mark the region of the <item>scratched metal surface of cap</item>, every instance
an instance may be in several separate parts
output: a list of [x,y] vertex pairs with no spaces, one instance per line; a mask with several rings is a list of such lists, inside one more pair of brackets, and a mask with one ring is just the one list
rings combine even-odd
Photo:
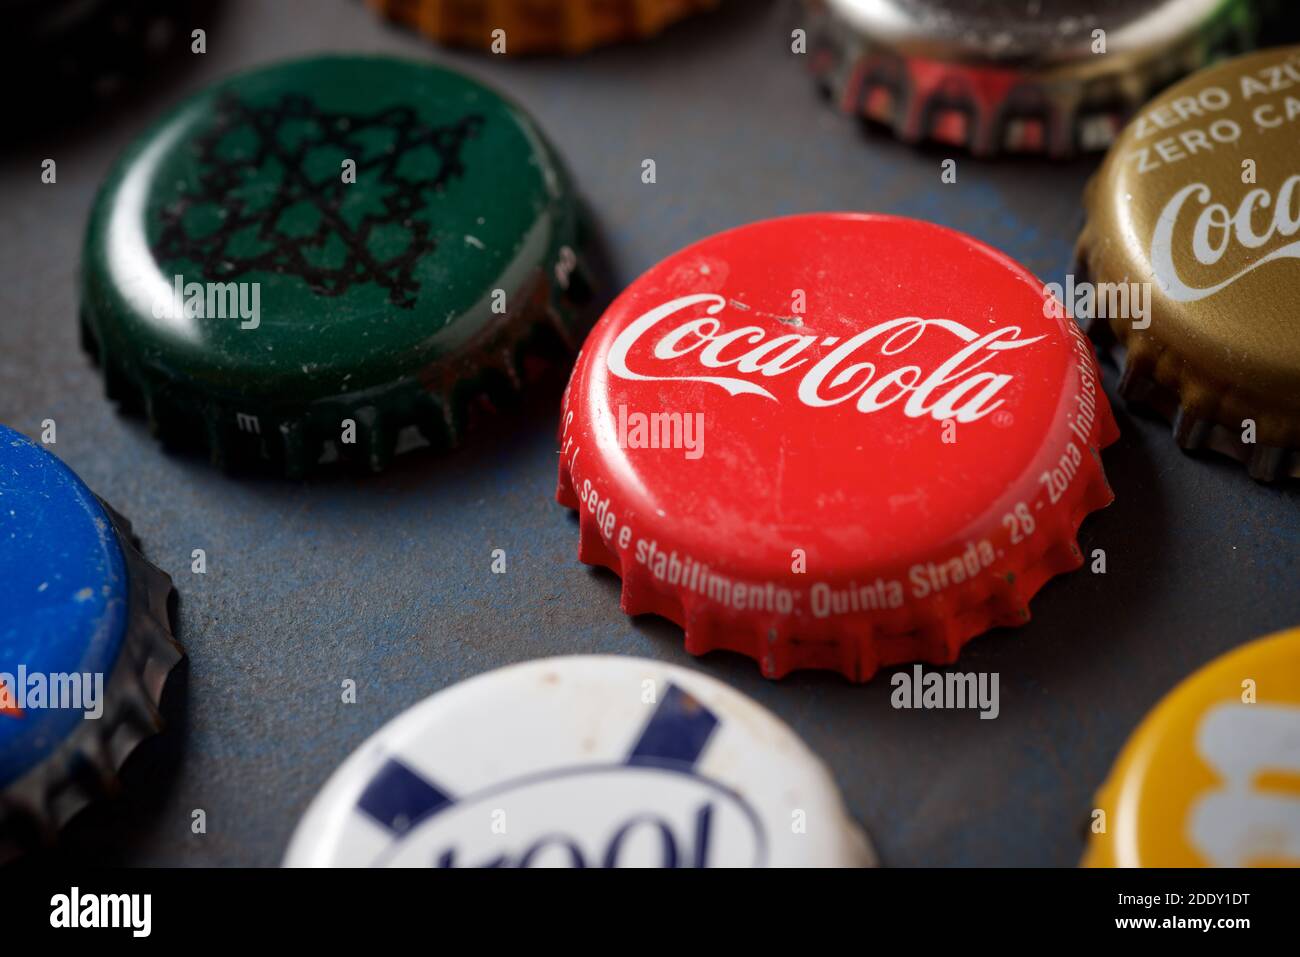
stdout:
[[697,655],[721,648],[749,655],[772,678],[800,668],[833,668],[852,680],[867,681],[882,667],[907,662],[952,663],[968,641],[991,628],[1027,623],[1030,601],[1049,579],[1083,564],[1076,534],[1086,515],[1112,501],[1099,452],[1118,437],[1091,344],[1042,283],[1020,265],[971,237],[927,222],[875,214],[818,213],[759,221],[702,239],[647,270],[612,303],[585,343],[568,386],[561,421],[557,501],[579,513],[578,558],[622,577],[621,608],[628,614],[658,613],[682,626],[687,650]]
[[1257,39],[1263,14],[1247,0],[836,0],[807,0],[811,71],[841,110],[885,124],[904,142],[932,141],[969,148],[974,154],[1033,153],[1061,157],[1107,147],[1134,109],[1162,86],[1220,56],[1248,49]]

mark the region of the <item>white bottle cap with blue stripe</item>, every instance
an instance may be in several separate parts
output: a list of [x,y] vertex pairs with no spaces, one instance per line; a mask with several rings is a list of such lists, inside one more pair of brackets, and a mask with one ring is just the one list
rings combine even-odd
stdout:
[[875,863],[870,846],[845,809],[829,772],[785,724],[750,699],[697,672],[649,660],[612,656],[573,656],[526,662],[477,677],[423,700],[381,729],[342,765],[308,809],[286,853],[286,866],[589,867],[869,866]]

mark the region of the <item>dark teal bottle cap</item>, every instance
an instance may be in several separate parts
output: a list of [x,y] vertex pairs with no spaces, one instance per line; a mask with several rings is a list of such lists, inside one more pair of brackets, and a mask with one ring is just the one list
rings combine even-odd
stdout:
[[102,503],[64,463],[24,436],[0,424],[0,861],[14,854],[20,843],[15,835],[36,833],[47,837],[102,790],[137,743],[160,727],[158,705],[167,675],[184,654],[170,633],[170,577],[147,562],[133,545],[127,522]]
[[99,193],[88,228],[82,267],[82,319],[86,342],[104,366],[110,396],[141,405],[156,435],[178,445],[200,436],[217,463],[261,458],[296,476],[332,454],[380,469],[413,430],[435,446],[456,442],[473,398],[506,399],[523,385],[526,356],[574,350],[584,334],[589,293],[579,205],[564,169],[536,126],[520,109],[469,78],[431,65],[379,57],[326,56],[276,65],[232,78],[182,103],[127,149]]

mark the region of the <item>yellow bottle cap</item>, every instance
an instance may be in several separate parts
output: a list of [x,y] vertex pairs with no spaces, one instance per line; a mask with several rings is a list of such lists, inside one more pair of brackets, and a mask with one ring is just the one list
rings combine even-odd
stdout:
[[1300,866],[1300,631],[1299,627],[1252,642],[1211,662],[1179,685],[1158,704],[1130,738],[1096,799],[1091,840],[1082,864],[1093,867]]

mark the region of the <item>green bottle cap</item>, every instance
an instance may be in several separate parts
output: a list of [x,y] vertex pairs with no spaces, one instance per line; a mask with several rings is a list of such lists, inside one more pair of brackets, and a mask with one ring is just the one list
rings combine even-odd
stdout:
[[155,434],[172,446],[204,443],[218,465],[265,459],[294,476],[333,456],[382,469],[395,452],[421,436],[436,447],[455,443],[475,399],[508,402],[525,382],[529,357],[574,351],[585,330],[590,292],[579,203],[556,155],[524,112],[472,79],[431,65],[379,57],[326,56],[275,65],[232,78],[180,104],[127,149],[100,190],[86,232],[81,278],[83,339],[104,369],[109,396],[143,409]]

